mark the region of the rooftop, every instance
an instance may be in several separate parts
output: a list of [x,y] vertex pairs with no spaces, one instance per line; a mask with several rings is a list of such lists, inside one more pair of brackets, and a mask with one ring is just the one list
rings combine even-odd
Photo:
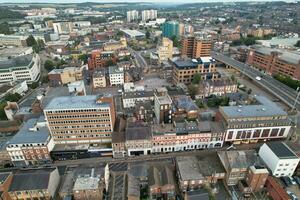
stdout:
[[158,164],[150,167],[149,172],[149,186],[155,185],[162,186],[170,184],[173,185],[175,184],[175,178],[173,174],[173,168],[172,170],[171,166],[165,165],[158,165]]
[[110,66],[109,69],[109,74],[123,74],[124,73],[123,68],[119,68],[118,66]]
[[9,175],[13,174],[10,172],[4,172],[0,173],[0,185],[4,183],[9,176]]
[[9,59],[4,60],[0,60],[0,69],[14,68],[17,67],[25,67],[29,66],[29,65],[32,61],[33,55],[22,55],[24,56],[20,56]]
[[135,30],[126,29],[122,29],[122,30],[124,33],[129,35],[133,37],[144,36],[145,36],[145,34],[139,31]]
[[50,110],[55,109],[59,110],[60,109],[74,109],[87,108],[85,109],[92,108],[107,107],[108,105],[108,103],[97,103],[98,96],[96,95],[88,95],[86,96],[67,96],[57,97],[51,100],[47,106],[46,106],[45,110]]
[[99,185],[100,178],[98,177],[78,177],[75,182],[73,189],[73,191],[84,190],[91,190],[98,189]]
[[229,118],[250,117],[259,117],[276,116],[280,116],[287,115],[287,113],[275,103],[271,101],[267,98],[263,96],[255,96],[255,99],[261,104],[257,105],[253,105],[237,106],[230,106],[220,107],[220,108]]
[[220,151],[219,150],[218,155],[222,163],[224,168],[227,170],[236,168],[243,169],[247,169],[249,166],[254,165],[257,160],[257,158],[255,150],[246,150],[244,151]]
[[199,64],[209,64],[215,61],[212,57],[201,57],[197,59],[192,59],[188,58],[186,59],[180,58],[176,60],[173,60],[173,62],[175,66],[176,67],[180,69],[191,68],[197,68]]
[[172,104],[172,101],[169,95],[167,94],[163,94],[165,95],[155,95],[156,98],[159,104],[161,105],[170,104],[168,105]]
[[129,140],[148,140],[151,138],[151,134],[150,127],[146,124],[148,123],[136,122],[130,122],[129,124],[128,122],[125,132],[125,137],[126,141]]
[[184,110],[188,112],[191,111],[198,111],[199,109],[197,105],[195,104],[191,98],[185,95],[181,95],[183,96],[179,96],[175,98],[174,99],[174,104],[176,105],[177,109],[182,110]]
[[152,91],[136,91],[134,92],[125,92],[123,95],[123,99],[141,98],[148,97],[154,97],[154,92]]
[[38,120],[38,118],[33,118],[35,119],[30,119],[26,122],[25,122],[16,135],[7,143],[8,145],[13,144],[42,143],[46,143],[50,134],[48,129],[46,126],[46,124],[37,124]]
[[278,158],[284,159],[288,159],[297,158],[298,160],[298,156],[283,142],[269,142],[271,143],[266,143],[266,144],[273,152]]

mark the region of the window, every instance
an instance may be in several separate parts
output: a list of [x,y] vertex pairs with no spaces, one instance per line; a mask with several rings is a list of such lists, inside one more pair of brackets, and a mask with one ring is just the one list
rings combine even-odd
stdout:
[[272,137],[276,137],[279,131],[279,129],[277,128],[273,129],[272,130],[270,136]]
[[262,137],[268,137],[269,135],[270,129],[265,129],[266,130],[263,130],[261,138]]
[[253,138],[257,138],[260,137],[261,130],[255,130],[253,134]]

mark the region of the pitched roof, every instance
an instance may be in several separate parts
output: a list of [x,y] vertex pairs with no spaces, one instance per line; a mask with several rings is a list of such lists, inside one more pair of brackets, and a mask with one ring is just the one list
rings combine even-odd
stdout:
[[298,160],[298,157],[285,143],[281,142],[269,142],[271,143],[266,143],[266,144],[273,152],[278,158],[287,158],[291,159],[292,158],[297,158]]

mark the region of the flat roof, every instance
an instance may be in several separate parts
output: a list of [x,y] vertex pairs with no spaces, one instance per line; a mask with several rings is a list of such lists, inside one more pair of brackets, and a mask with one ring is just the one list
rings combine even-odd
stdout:
[[73,189],[73,191],[80,190],[93,190],[98,188],[99,187],[99,183],[100,179],[99,177],[78,177],[75,182]]
[[25,55],[12,58],[13,59],[0,60],[0,69],[3,69],[17,67],[25,67],[29,66],[29,65],[32,61],[33,55],[29,54],[27,55]]
[[118,66],[110,66],[109,69],[109,74],[123,74],[124,73],[123,68],[119,68]]
[[137,30],[124,29],[120,30],[124,32],[124,33],[129,35],[133,37],[141,36],[145,36],[145,34]]
[[14,56],[12,57],[17,56],[21,54],[26,54],[28,50],[31,54],[32,47],[14,47],[12,48],[4,48],[0,49],[0,58],[3,57]]
[[257,105],[253,105],[235,106],[228,106],[220,107],[220,108],[229,118],[250,117],[255,117],[274,116],[278,116],[287,115],[287,113],[275,103],[271,101],[267,98],[263,96],[255,96],[255,99],[261,104]]
[[236,168],[240,169],[242,168],[244,169],[250,167],[248,166],[254,165],[257,160],[256,151],[254,150],[237,150],[235,151],[220,151],[217,153],[225,169],[232,169]]
[[85,109],[94,108],[106,107],[110,104],[106,103],[97,103],[98,96],[96,95],[87,95],[85,96],[68,96],[56,97],[51,100],[44,110],[49,110],[72,109],[78,109],[87,108]]
[[288,147],[286,143],[282,142],[269,142],[271,143],[266,143],[266,144],[273,152],[278,158],[287,159],[298,158],[296,159],[300,158]]
[[39,118],[33,118],[35,119],[30,119],[26,122],[23,125],[18,132],[12,139],[8,141],[7,145],[13,144],[17,144],[36,143],[46,143],[50,134],[48,128],[47,129],[46,125],[37,125],[38,119]]
[[129,140],[147,140],[151,138],[151,132],[150,127],[146,124],[148,123],[136,122],[131,122],[133,123],[128,123],[128,124],[125,131],[125,137],[126,141]]

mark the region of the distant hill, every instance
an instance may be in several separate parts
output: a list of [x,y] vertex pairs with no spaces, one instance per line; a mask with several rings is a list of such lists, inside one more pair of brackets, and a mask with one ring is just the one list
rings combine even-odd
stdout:
[[18,12],[7,9],[9,8],[4,7],[0,7],[0,19],[21,19],[25,17],[26,16]]

